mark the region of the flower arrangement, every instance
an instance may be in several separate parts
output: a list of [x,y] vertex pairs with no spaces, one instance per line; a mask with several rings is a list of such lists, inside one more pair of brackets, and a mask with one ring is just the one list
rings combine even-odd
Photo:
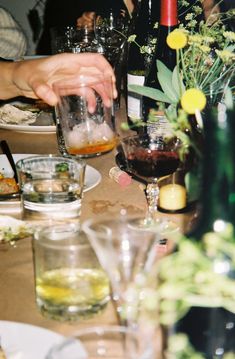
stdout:
[[[161,62],[157,61],[157,67],[158,79],[161,86],[162,90],[144,86],[134,85],[129,86],[130,90],[144,96],[146,96],[156,101],[159,105],[165,104],[165,113],[172,126],[176,133],[186,144],[190,142],[185,133],[185,128],[190,126],[187,120],[187,114],[196,114],[200,127],[202,124],[200,113],[206,105],[216,105],[220,102],[225,102],[229,108],[233,106],[235,84],[234,80],[235,64],[235,32],[226,30],[225,21],[235,15],[235,9],[225,13],[217,14],[216,18],[212,15],[208,17],[207,21],[201,21],[197,28],[193,18],[199,13],[196,4],[193,9],[194,13],[187,13],[185,17],[185,24],[181,24],[178,28],[169,34],[167,40],[168,46],[176,50],[177,58],[177,63],[175,68],[172,72]],[[180,104],[181,109],[178,110]]]
[[[189,2],[190,1],[184,0],[178,0],[179,16],[181,19],[186,14],[185,20],[187,21],[187,26],[190,28],[194,28],[197,24],[197,20],[195,19],[195,15],[200,16],[202,12],[202,7],[200,6],[201,2],[201,0],[197,0]],[[147,44],[141,46],[136,40],[136,34],[132,34],[127,38],[127,42],[132,43],[133,43],[138,47],[141,54],[146,55],[147,55],[148,60],[146,65],[151,62],[151,58],[154,52],[156,46],[157,40],[158,39],[150,37]],[[158,22],[156,22],[153,27],[153,29],[158,29]]]
[[[130,89],[138,94],[152,98],[159,104],[166,103],[164,110],[176,134],[187,145],[192,144],[190,139],[185,132],[185,128],[189,127],[188,115],[195,114],[200,126],[202,126],[201,115],[206,105],[213,106],[223,101],[227,108],[234,108],[235,70],[235,32],[227,30],[224,24],[226,19],[235,15],[234,10],[225,14],[218,14],[216,18],[211,16],[205,21],[201,21],[197,29],[192,15],[187,14],[188,23],[181,26],[167,37],[168,46],[176,50],[177,58],[177,64],[174,70],[170,71],[163,63],[157,61],[158,79],[162,90],[143,86],[131,85]],[[216,308],[220,307],[235,314],[234,297],[234,278],[227,273],[221,274],[218,268],[226,262],[230,272],[235,270],[234,229],[231,224],[226,224],[219,233],[214,232],[208,233],[204,236],[201,242],[191,241],[180,235],[177,242],[178,250],[160,259],[149,275],[141,279],[132,290],[137,292],[134,297],[140,298],[136,312],[141,317],[141,321],[156,324],[156,321],[165,327],[172,326],[186,315],[192,307]],[[172,336],[169,342],[169,350],[166,358],[179,359],[185,358],[196,359],[205,359],[204,355],[195,351],[186,335],[181,333]],[[223,357],[227,359],[235,359],[235,353],[224,353]]]

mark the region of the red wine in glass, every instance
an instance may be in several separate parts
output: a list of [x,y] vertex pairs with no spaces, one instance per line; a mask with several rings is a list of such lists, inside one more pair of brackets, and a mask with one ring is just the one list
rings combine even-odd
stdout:
[[165,176],[175,172],[180,162],[178,153],[176,151],[166,150],[160,150],[158,149],[154,150],[150,150],[147,148],[142,148],[140,149],[135,149],[135,151],[128,153],[126,158],[128,165],[128,169],[135,174],[145,178],[149,181],[152,178],[157,178]]

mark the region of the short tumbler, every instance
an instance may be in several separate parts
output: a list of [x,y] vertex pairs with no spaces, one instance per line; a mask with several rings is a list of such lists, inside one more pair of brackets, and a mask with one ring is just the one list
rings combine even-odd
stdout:
[[54,156],[52,155],[46,155],[42,156],[34,156],[20,160],[16,163],[22,195],[23,215],[23,219],[39,221],[44,220],[58,220],[58,221],[71,219],[72,220],[79,220],[81,209],[81,202],[83,190],[85,167],[85,162],[82,161],[78,162],[73,159]]
[[109,296],[110,290],[108,277],[101,267],[84,233],[74,224],[66,223],[63,225],[54,225],[42,228],[35,232],[33,243],[34,266],[35,280],[36,302],[42,314],[53,319],[63,321],[75,321],[84,318],[90,317],[104,308],[109,300]]
[[78,75],[73,89],[64,85],[54,84],[54,89],[59,99],[56,109],[57,134],[59,150],[62,155],[68,154],[77,157],[90,157],[97,156],[110,151],[116,146],[117,139],[116,134],[112,103],[112,84],[110,76],[98,76]]

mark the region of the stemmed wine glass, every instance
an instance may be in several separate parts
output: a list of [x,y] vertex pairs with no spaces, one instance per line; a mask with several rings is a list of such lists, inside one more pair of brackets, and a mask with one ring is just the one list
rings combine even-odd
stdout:
[[95,24],[95,34],[97,39],[104,49],[104,54],[113,67],[115,68],[119,60],[119,56],[124,45],[126,41],[128,29],[129,27],[129,22],[127,16],[117,16],[111,11],[108,16],[104,17],[100,16],[96,19]]
[[118,92],[118,97],[114,103],[115,109],[119,109],[123,72],[124,68],[123,66],[126,56],[127,44],[128,32],[129,34],[130,21],[129,16],[125,15],[117,15],[110,11],[109,15],[104,17],[100,16],[96,18],[95,25],[95,35],[97,39],[103,48],[104,52],[103,53],[106,58],[110,63],[114,70],[116,78],[116,85]]
[[159,188],[158,181],[160,177],[168,176],[176,171],[180,163],[179,152],[181,145],[180,140],[174,137],[170,138],[165,138],[161,136],[150,138],[148,134],[141,134],[137,135],[133,135],[126,137],[121,140],[121,144],[128,172],[131,173],[147,182],[146,195],[147,196],[148,210],[145,219],[136,225],[147,227],[159,225],[167,225],[166,219],[160,219],[157,214],[159,194]]

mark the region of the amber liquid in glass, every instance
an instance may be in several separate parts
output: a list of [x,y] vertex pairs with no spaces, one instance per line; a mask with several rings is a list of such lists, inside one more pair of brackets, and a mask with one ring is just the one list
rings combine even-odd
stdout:
[[112,138],[114,139],[112,141],[104,142],[98,142],[85,145],[87,146],[79,147],[69,147],[68,149],[68,153],[72,155],[89,155],[108,152],[112,150],[116,145],[116,138]]

